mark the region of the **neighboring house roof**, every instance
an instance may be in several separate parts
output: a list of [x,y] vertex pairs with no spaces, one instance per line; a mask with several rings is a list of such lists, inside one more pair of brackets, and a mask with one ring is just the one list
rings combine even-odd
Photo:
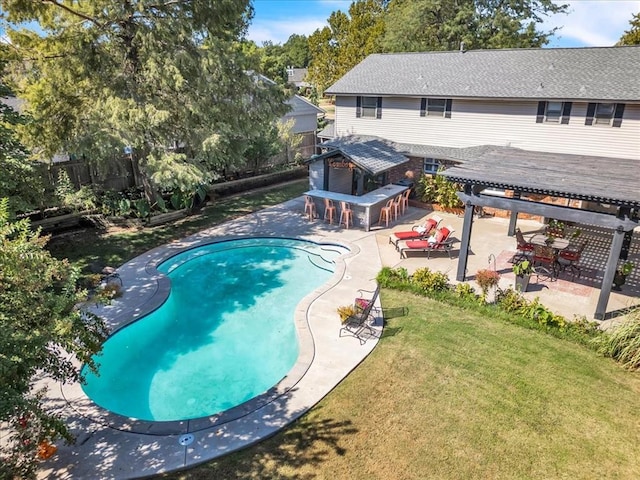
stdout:
[[287,69],[288,81],[298,86],[308,86],[311,85],[304,80],[307,74],[308,70],[307,68],[296,68],[288,67]]
[[327,147],[332,149],[323,154],[312,157],[306,162],[313,162],[318,160],[335,156],[340,154],[349,159],[356,165],[373,175],[377,175],[397,166],[410,161],[407,157],[399,153],[395,148],[392,143],[380,138],[374,137],[367,138],[356,136],[349,136],[347,137],[340,137],[321,144],[323,148]]
[[329,123],[316,135],[320,138],[322,138],[331,139],[335,137],[335,125],[334,121],[329,121]]
[[24,107],[25,101],[16,97],[12,96],[10,97],[0,97],[0,103],[8,106],[17,112],[22,112]]
[[509,49],[387,54],[374,54],[369,56],[326,90],[325,94],[336,95],[416,96],[421,97],[474,98],[586,100],[603,101],[640,101],[640,46],[543,49]]
[[283,116],[288,117],[313,114],[314,115],[323,114],[327,112],[315,105],[299,95],[295,95],[291,98],[284,102],[288,104],[292,107],[290,111]]

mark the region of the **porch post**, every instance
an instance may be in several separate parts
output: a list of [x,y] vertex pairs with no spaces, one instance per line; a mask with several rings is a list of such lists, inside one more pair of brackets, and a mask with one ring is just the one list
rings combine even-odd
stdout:
[[[515,235],[516,226],[518,214],[518,210],[511,210],[510,215],[510,217],[508,229],[508,236],[510,236],[511,237]],[[513,196],[514,199],[520,199],[521,195],[521,193],[520,192],[514,191]]]
[[[468,200],[465,204],[465,208],[462,233],[461,244],[458,260],[458,265],[456,277],[456,280],[461,282],[465,280],[467,265],[470,239],[473,223],[473,219],[474,205]],[[464,184],[464,192],[469,195],[473,192],[470,184]]]
[[330,173],[329,160],[325,158],[324,161],[323,183],[323,190],[328,191],[329,191],[329,177]]
[[622,227],[619,227],[614,231],[612,240],[611,247],[601,287],[594,318],[600,320],[604,320],[605,318],[607,306],[618,261],[625,237],[625,233]]

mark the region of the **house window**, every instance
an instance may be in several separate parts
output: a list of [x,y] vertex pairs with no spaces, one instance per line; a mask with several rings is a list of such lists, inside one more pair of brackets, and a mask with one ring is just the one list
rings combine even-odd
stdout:
[[563,102],[546,102],[545,122],[559,123],[562,115],[563,107]]
[[427,115],[432,116],[444,116],[446,105],[446,99],[441,99],[427,98]]
[[615,105],[614,103],[597,103],[594,120],[595,125],[610,125],[614,115]]
[[382,110],[382,97],[373,97],[358,96],[356,99],[356,117],[381,118]]
[[423,165],[423,171],[425,174],[434,175],[437,173],[441,166],[440,162],[438,159],[432,158],[424,158]]
[[624,114],[625,104],[623,103],[589,103],[587,107],[587,112],[585,121],[585,125],[599,125],[610,126],[619,128],[621,126]]

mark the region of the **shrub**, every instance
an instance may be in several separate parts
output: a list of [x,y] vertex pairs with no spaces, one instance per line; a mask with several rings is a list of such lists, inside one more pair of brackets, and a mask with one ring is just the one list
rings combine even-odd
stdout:
[[625,323],[617,327],[610,332],[602,335],[597,341],[598,351],[606,356],[610,357],[621,363],[626,368],[636,370],[640,369],[640,314],[636,313]]
[[449,279],[447,275],[440,272],[435,272],[425,267],[417,270],[414,273],[411,277],[411,283],[420,289],[426,292],[439,292],[449,290]]
[[379,285],[383,287],[396,288],[400,285],[409,283],[409,276],[407,271],[405,268],[401,267],[395,269],[388,267],[383,267],[377,276],[376,280]]
[[463,205],[457,194],[461,189],[459,185],[450,181],[439,172],[435,176],[423,175],[418,183],[417,192],[423,202],[437,203],[446,208],[461,208]]
[[554,313],[542,304],[540,303],[539,298],[535,298],[533,301],[522,306],[520,310],[521,314],[530,319],[535,320],[542,326],[548,326],[557,327],[561,329],[566,326],[566,319],[563,317]]
[[518,292],[510,287],[506,289],[498,289],[495,298],[496,304],[503,310],[510,313],[517,313],[522,311],[523,307],[527,304],[527,300]]
[[479,296],[476,293],[474,288],[470,285],[466,283],[458,283],[454,289],[454,293],[458,298],[475,301],[478,300]]

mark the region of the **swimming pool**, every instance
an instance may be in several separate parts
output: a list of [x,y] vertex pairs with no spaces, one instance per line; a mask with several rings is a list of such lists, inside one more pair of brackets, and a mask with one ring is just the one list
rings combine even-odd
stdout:
[[171,279],[171,293],[161,307],[117,332],[107,340],[97,361],[100,365],[99,377],[84,369],[86,381],[82,389],[95,403],[112,412],[129,417],[152,421],[184,420],[210,416],[241,404],[273,387],[287,374],[295,363],[299,352],[295,325],[293,319],[296,306],[307,295],[328,281],[334,269],[334,260],[347,251],[344,247],[282,238],[254,238],[221,242],[192,249],[172,257],[157,267]]

